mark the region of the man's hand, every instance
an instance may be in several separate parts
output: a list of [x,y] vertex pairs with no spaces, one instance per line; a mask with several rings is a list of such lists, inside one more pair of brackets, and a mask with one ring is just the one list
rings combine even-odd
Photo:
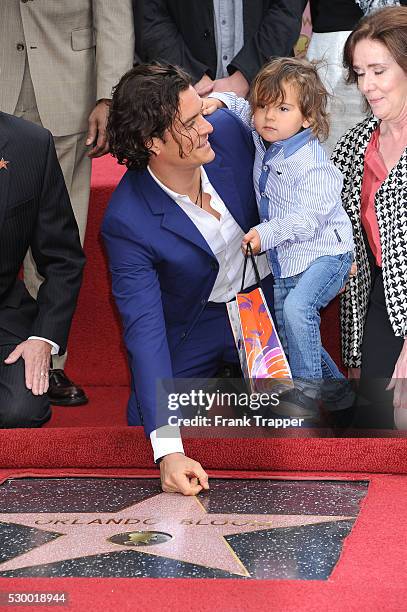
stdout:
[[168,492],[178,492],[184,495],[197,495],[203,489],[209,489],[208,476],[199,463],[187,457],[181,453],[171,453],[163,458],[160,464],[161,482],[163,491]]
[[109,150],[109,145],[107,138],[106,128],[110,106],[110,100],[102,99],[97,104],[91,113],[88,120],[88,132],[86,142],[87,147],[95,143],[92,149],[88,152],[88,157],[95,158],[105,155]]
[[221,108],[225,107],[225,105],[222,101],[215,98],[203,98],[202,101],[203,105],[202,106],[202,115],[210,115],[218,109]]
[[243,255],[246,255],[247,247],[248,243],[250,243],[252,249],[253,255],[257,255],[261,250],[261,242],[259,234],[256,229],[252,228],[243,238],[242,243],[242,249]]
[[5,364],[14,364],[21,356],[24,360],[25,364],[25,383],[27,388],[31,390],[34,395],[42,395],[47,392],[49,384],[49,377],[50,357],[52,348],[50,344],[42,340],[30,339],[19,344],[10,354],[5,360]]
[[241,97],[246,97],[249,91],[249,83],[240,71],[235,71],[232,75],[221,79],[218,79],[213,82],[213,86],[212,91],[217,92],[233,92],[237,95]]
[[195,83],[194,87],[197,92],[199,96],[204,97],[208,95],[208,94],[212,92],[213,88],[214,81],[206,74],[204,74],[202,78],[196,83]]

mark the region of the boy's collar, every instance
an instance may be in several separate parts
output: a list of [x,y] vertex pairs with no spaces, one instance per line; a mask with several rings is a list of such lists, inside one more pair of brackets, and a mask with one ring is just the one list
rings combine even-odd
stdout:
[[279,141],[272,143],[264,143],[266,148],[268,152],[273,151],[277,149],[283,149],[284,157],[286,158],[292,155],[306,143],[313,138],[311,128],[306,128],[297,133],[289,138],[285,140]]

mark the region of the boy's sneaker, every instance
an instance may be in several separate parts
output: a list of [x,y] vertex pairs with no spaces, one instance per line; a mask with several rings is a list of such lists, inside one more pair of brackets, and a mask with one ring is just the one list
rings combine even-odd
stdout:
[[321,399],[325,410],[331,412],[342,411],[352,407],[356,398],[356,394],[350,381],[344,380],[324,379],[321,390]]
[[315,399],[308,396],[298,389],[294,388],[284,393],[280,397],[279,404],[272,408],[273,413],[284,416],[299,418],[303,418],[309,421],[320,422],[321,418],[318,402]]

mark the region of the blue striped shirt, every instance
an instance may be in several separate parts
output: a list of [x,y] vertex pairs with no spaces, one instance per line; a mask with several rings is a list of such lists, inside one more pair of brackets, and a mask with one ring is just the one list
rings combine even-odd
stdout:
[[290,277],[305,271],[313,261],[322,256],[337,255],[354,250],[353,235],[351,223],[342,205],[341,194],[343,179],[340,172],[328,158],[322,147],[309,128],[286,140],[272,143],[267,150],[262,139],[253,126],[250,106],[248,102],[232,93],[214,93],[209,96],[219,99],[251,129],[256,151],[253,172],[254,184],[261,222],[255,229],[259,232],[262,250],[268,250],[268,257],[275,277]]

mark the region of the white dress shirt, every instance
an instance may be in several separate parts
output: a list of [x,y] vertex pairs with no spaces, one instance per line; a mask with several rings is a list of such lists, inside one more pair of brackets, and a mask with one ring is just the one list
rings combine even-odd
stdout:
[[35,336],[31,336],[26,340],[30,340],[32,339],[37,340],[41,340],[46,342],[51,345],[52,349],[51,350],[51,355],[56,355],[59,353],[59,349],[60,349],[59,345],[52,341],[48,339],[41,337]]
[[[241,250],[241,244],[244,233],[231,214],[220,197],[211,184],[203,167],[201,169],[202,191],[211,197],[210,205],[220,216],[219,221],[215,216],[193,203],[187,195],[178,194],[167,187],[153,174],[152,170],[148,167],[151,176],[164,192],[168,194],[182,209],[186,213],[205,239],[219,263],[219,271],[208,301],[223,303],[230,301],[240,289],[241,284],[244,260]],[[178,428],[172,427],[174,437],[157,437],[158,429],[151,432],[150,437],[155,461],[168,454],[176,452],[184,452],[180,433]],[[257,265],[261,279],[270,274],[270,270],[265,253],[257,258]],[[249,287],[255,283],[255,276],[251,265],[247,266],[245,286]]]

